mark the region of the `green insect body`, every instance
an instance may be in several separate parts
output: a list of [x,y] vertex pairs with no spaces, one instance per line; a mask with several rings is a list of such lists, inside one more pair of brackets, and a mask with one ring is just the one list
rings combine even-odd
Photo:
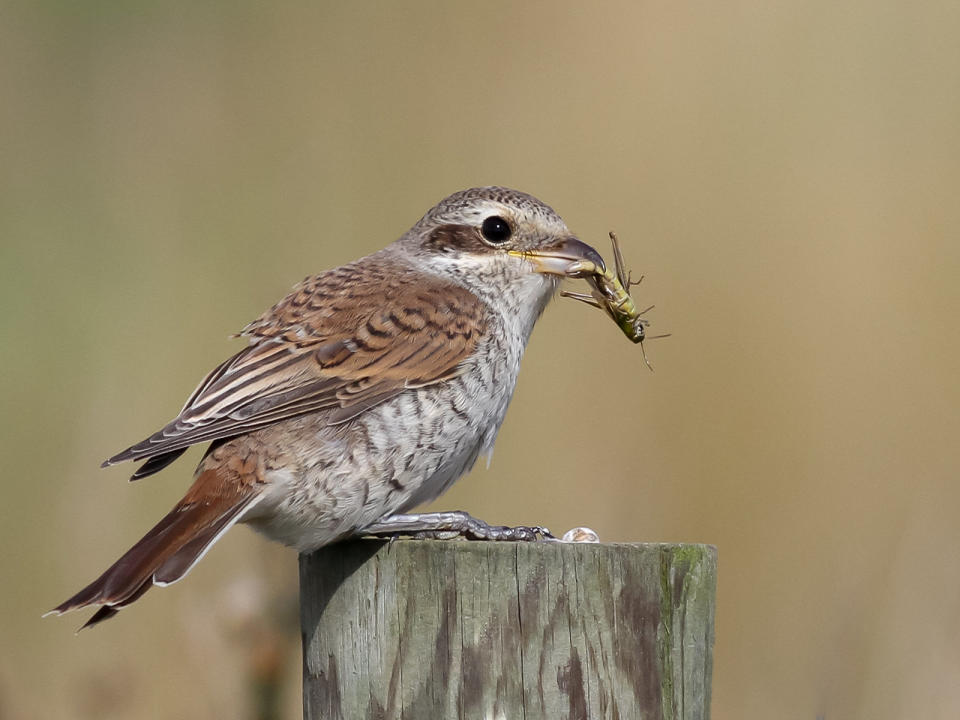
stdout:
[[[591,287],[590,294],[561,291],[562,296],[572,298],[603,310],[632,342],[640,344],[642,350],[649,322],[642,316],[654,306],[639,310],[630,293],[630,288],[639,284],[644,276],[635,282],[626,268],[616,235],[610,232],[614,259],[614,272],[587,261],[580,262],[569,271],[568,276],[587,280]],[[645,363],[652,369],[643,350]]]

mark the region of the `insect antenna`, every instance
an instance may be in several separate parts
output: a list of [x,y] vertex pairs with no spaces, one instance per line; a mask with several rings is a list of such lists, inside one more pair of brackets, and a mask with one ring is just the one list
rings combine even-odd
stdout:
[[652,373],[654,370],[653,366],[649,361],[646,354],[644,346],[644,340],[640,340],[639,342],[640,348],[641,346],[642,357],[645,364]]
[[643,360],[650,371],[653,372],[654,368],[648,359],[645,351],[644,342],[648,340],[662,339],[663,338],[670,337],[673,333],[667,333],[654,336],[648,336],[639,341],[641,349]]

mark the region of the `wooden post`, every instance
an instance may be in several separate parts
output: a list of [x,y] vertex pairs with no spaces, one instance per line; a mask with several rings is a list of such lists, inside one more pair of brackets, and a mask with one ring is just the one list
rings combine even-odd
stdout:
[[393,543],[362,539],[332,546],[300,558],[301,608],[304,660],[304,717],[308,720],[439,720],[466,718],[485,720],[705,719],[709,717],[716,580],[716,549],[708,545],[526,543],[399,540]]

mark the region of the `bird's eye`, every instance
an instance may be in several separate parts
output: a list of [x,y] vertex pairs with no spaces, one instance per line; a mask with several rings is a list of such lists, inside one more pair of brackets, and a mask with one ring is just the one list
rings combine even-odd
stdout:
[[512,229],[506,220],[498,216],[491,216],[484,220],[481,227],[481,232],[484,238],[489,242],[493,244],[501,244],[506,242],[512,236]]

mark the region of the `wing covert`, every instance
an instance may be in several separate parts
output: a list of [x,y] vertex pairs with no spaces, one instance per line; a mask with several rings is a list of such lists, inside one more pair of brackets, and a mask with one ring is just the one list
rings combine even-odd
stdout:
[[471,293],[458,286],[437,281],[424,282],[424,275],[391,276],[371,270],[378,282],[356,283],[355,271],[347,266],[304,281],[286,298],[243,330],[252,343],[208,374],[187,401],[179,416],[153,435],[105,461],[104,466],[131,459],[151,459],[136,473],[139,478],[165,467],[190,445],[236,436],[292,417],[327,410],[331,424],[347,421],[408,388],[427,386],[457,375],[487,330],[485,306]]

